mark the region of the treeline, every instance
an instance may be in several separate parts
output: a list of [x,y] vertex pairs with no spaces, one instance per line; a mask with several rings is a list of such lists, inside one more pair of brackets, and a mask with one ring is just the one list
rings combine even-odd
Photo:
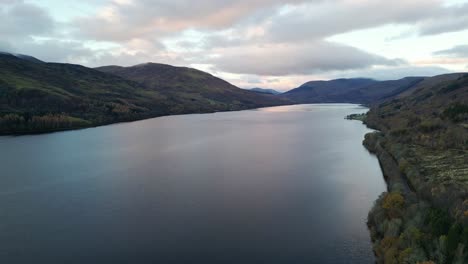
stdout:
[[401,193],[397,192],[389,192],[382,195],[376,203],[369,215],[368,225],[371,231],[371,236],[374,242],[374,251],[378,258],[380,263],[390,264],[405,263],[467,263],[468,259],[466,253],[465,245],[468,245],[468,228],[453,219],[447,211],[432,207],[429,203],[419,200],[417,202],[411,201],[407,201]]
[[[440,167],[454,176],[452,172],[458,165],[463,171],[463,154],[459,157],[451,156],[440,159],[439,152],[430,151],[423,153],[415,153],[410,146],[392,141],[382,133],[377,132],[366,135],[365,144],[368,149],[377,154],[388,184],[388,192],[382,194],[376,202],[368,217],[368,223],[378,263],[447,263],[468,263],[468,224],[468,203],[465,199],[466,194],[458,182],[451,183],[445,179],[439,179],[437,168],[431,171],[426,171],[427,164],[418,162],[417,156],[434,155],[438,161],[431,164],[432,167]],[[453,167],[446,167],[447,163]]]
[[7,114],[0,117],[0,133],[15,133],[30,132],[32,131],[37,132],[41,132],[67,129],[83,127],[89,126],[90,122],[84,120],[79,118],[71,117],[65,114],[49,114],[38,116],[39,115],[23,114]]
[[439,80],[435,79],[433,83],[427,81],[410,95],[382,103],[371,108],[365,119],[367,125],[380,131],[367,135],[364,144],[369,150],[377,154],[387,182],[388,192],[380,197],[369,214],[368,222],[378,263],[416,263],[459,264],[468,263],[468,148],[468,75],[463,75],[452,81]]
[[445,149],[449,148],[464,149],[468,149],[468,135],[467,131],[468,113],[468,104],[459,103],[455,103],[447,107],[442,111],[435,111],[428,116],[409,111],[401,112],[399,103],[393,106],[393,110],[385,109],[381,110],[377,109],[370,111],[366,118],[366,123],[372,127],[377,127],[384,130],[393,140],[409,144],[415,144],[436,149]]

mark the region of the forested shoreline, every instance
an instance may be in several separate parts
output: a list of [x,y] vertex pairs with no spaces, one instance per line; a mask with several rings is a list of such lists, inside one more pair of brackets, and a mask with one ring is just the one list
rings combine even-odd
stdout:
[[[132,72],[136,69],[140,71],[135,81],[126,76],[121,77],[112,73],[104,72],[104,68],[94,69],[72,64],[47,63],[36,60],[27,60],[8,54],[0,54],[0,135],[40,133],[83,128],[170,115],[242,110],[261,107],[283,105],[292,103],[287,100],[265,94],[261,94],[241,89],[229,83],[204,72],[189,68],[150,63],[121,69]],[[148,78],[155,82],[146,83]]]
[[409,96],[392,100],[372,107],[364,120],[369,127],[380,130],[366,135],[364,144],[368,150],[377,155],[387,183],[388,191],[380,196],[369,214],[368,223],[378,263],[468,263],[468,133],[467,129],[468,113],[468,75],[464,75],[453,81],[447,82],[443,81],[419,89]]

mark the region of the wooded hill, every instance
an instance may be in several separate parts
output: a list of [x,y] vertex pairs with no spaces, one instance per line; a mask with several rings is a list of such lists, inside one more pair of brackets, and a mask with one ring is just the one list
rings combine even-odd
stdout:
[[[147,64],[126,68],[113,66],[93,69],[78,65],[55,63],[46,63],[29,56],[0,53],[0,134],[34,133],[87,127],[119,122],[136,120],[166,115],[238,110],[291,103],[284,99],[248,91],[236,87],[216,77],[194,69],[174,67],[160,64]],[[128,70],[131,74],[122,74]]]
[[369,224],[374,242],[374,247],[379,263],[417,263],[427,261],[434,263],[468,263],[468,74],[450,74],[428,78],[395,98],[372,107],[365,120],[368,125],[381,131],[366,135],[365,145],[373,152],[377,154],[387,180],[389,192],[382,195],[369,215]]

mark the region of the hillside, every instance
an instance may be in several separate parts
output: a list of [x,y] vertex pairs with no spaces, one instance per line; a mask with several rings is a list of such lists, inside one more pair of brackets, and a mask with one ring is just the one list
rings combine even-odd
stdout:
[[436,263],[468,263],[468,178],[468,74],[450,74],[427,78],[398,97],[375,106],[369,112],[365,121],[368,125],[381,131],[366,135],[365,145],[378,156],[388,184],[389,192],[382,195],[369,215],[369,224],[374,242],[374,249],[380,263],[414,263],[430,260]]
[[[151,73],[157,72],[161,74],[152,75],[151,84],[144,82],[140,83],[111,74],[78,65],[42,62],[30,56],[0,53],[0,134],[31,133],[44,132],[94,126],[124,121],[128,121],[173,114],[214,112],[215,111],[236,110],[275,105],[285,102],[269,96],[243,90],[210,75],[197,70],[185,68],[181,71],[157,71],[151,66]],[[157,68],[171,69],[176,67],[162,66]],[[148,69],[138,65],[137,69]]]
[[177,104],[177,107],[170,110],[180,113],[204,112],[238,110],[266,106],[280,105],[290,103],[288,100],[270,95],[257,93],[239,88],[221,79],[204,72],[195,69],[183,67],[176,67],[163,64],[147,63],[129,67],[111,66],[99,67],[97,70],[140,83],[146,88],[162,94]]
[[295,101],[299,103],[327,103],[344,102],[348,99],[343,97],[343,95],[375,83],[378,81],[370,79],[335,79],[337,80],[323,81],[314,81],[308,82],[304,84],[299,87],[282,94],[281,96]]
[[26,60],[31,62],[40,63],[44,63],[44,62],[34,57],[28,55],[20,54],[16,54],[5,52],[1,52],[0,50],[0,55],[12,56],[21,59]]
[[423,80],[423,77],[408,77],[399,80],[383,81],[378,81],[370,79],[357,78],[355,79],[339,79],[327,81],[314,81],[306,83],[299,87],[282,94],[281,96],[299,103],[366,103],[366,104],[378,102],[395,96],[412,87]]

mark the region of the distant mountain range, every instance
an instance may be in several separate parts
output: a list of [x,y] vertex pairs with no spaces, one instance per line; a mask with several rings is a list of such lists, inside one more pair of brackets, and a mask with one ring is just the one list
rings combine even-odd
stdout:
[[282,94],[280,96],[286,98],[298,103],[360,103],[367,104],[384,100],[395,96],[413,87],[426,78],[424,77],[407,77],[399,80],[383,81],[379,81],[371,79],[362,78],[346,79],[339,79],[327,81],[314,81],[308,82],[297,88]]
[[259,88],[252,88],[248,90],[259,93],[270,94],[277,95],[282,93],[273,89]]

